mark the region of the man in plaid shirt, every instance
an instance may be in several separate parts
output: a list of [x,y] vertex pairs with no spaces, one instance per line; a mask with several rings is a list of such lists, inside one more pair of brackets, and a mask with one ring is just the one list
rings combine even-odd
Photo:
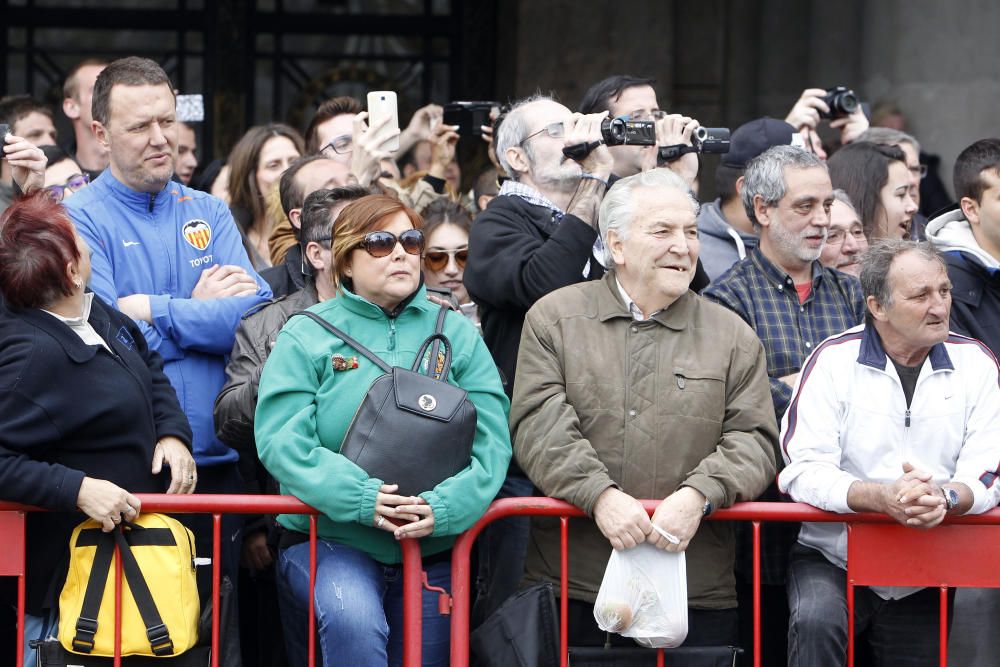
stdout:
[[[741,196],[747,214],[760,236],[759,246],[708,287],[702,295],[735,311],[755,330],[765,349],[771,394],[778,422],[787,410],[798,374],[806,357],[826,338],[863,322],[864,302],[857,278],[820,265],[819,258],[827,238],[833,189],[825,164],[813,154],[793,146],[774,146],[751,161],[746,168]],[[785,664],[788,610],[784,587],[790,549],[797,537],[798,524],[777,524],[762,531],[761,573],[762,577],[763,655],[766,664]],[[748,535],[736,555],[743,645],[752,644],[752,552]],[[761,499],[778,499],[777,489],[772,485]]]

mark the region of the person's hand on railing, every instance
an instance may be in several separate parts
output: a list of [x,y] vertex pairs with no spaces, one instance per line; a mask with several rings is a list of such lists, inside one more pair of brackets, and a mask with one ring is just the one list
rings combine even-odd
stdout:
[[647,535],[647,541],[662,549],[675,552],[684,552],[700,525],[706,500],[703,494],[690,487],[683,487],[660,502],[652,517],[652,523],[676,538],[678,542],[672,542],[659,532],[654,530]]
[[124,489],[109,481],[88,477],[84,477],[78,493],[77,507],[89,517],[102,524],[102,531],[111,532],[123,520],[134,520],[139,514],[141,507],[141,503],[139,499]]
[[197,470],[195,462],[188,447],[180,440],[172,436],[165,436],[158,441],[154,450],[151,472],[155,475],[160,473],[164,464],[169,465],[171,472],[171,482],[167,494],[190,494],[194,492],[197,482]]
[[593,517],[602,534],[608,539],[615,550],[629,549],[645,541],[652,531],[652,523],[641,502],[614,487],[609,487],[598,497],[593,509]]

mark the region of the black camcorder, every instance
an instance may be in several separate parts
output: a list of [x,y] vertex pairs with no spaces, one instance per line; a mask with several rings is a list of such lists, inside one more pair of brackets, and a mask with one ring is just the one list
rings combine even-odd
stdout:
[[626,120],[622,118],[605,118],[601,125],[601,132],[604,143],[608,146],[630,145],[635,146],[651,146],[656,145],[655,121],[640,121]]
[[698,127],[691,136],[691,145],[678,144],[667,146],[659,146],[658,151],[658,162],[661,166],[674,161],[689,153],[720,154],[728,153],[730,149],[730,137],[731,133],[729,128],[712,128]]
[[848,116],[858,109],[859,103],[859,99],[854,91],[844,86],[837,86],[827,89],[826,94],[822,99],[828,106],[830,110],[829,113],[820,112],[820,117],[824,119],[833,120]]
[[500,103],[493,101],[454,101],[445,105],[443,109],[443,122],[447,125],[455,125],[459,127],[458,132],[460,136],[478,137],[482,134],[481,126],[488,126],[492,124],[490,117],[492,110],[500,108]]
[[698,153],[713,154],[724,154],[729,152],[730,146],[730,135],[731,133],[729,128],[710,128],[698,127],[692,135],[691,139],[692,145],[696,148]]

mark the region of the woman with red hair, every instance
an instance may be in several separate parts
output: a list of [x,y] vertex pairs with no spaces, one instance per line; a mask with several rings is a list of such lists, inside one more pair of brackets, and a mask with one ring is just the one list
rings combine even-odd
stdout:
[[[139,515],[140,502],[132,493],[191,493],[195,485],[195,463],[190,453],[191,429],[163,370],[163,359],[149,348],[136,324],[85,289],[90,275],[89,250],[62,208],[43,191],[14,202],[0,217],[0,293],[5,304],[0,310],[0,482],[0,499],[42,507],[54,511],[27,515],[28,556],[25,641],[56,635],[55,612],[65,570],[67,544],[73,528],[88,516],[101,523],[105,532]],[[34,664],[33,651],[26,651],[26,665]],[[161,472],[165,463],[171,468],[169,476]]]

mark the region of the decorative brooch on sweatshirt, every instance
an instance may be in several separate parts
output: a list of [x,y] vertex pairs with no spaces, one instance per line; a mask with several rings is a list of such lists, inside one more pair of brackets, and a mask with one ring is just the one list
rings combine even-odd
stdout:
[[346,357],[342,354],[336,353],[331,358],[332,369],[335,371],[345,371],[358,368],[358,359],[356,356]]

